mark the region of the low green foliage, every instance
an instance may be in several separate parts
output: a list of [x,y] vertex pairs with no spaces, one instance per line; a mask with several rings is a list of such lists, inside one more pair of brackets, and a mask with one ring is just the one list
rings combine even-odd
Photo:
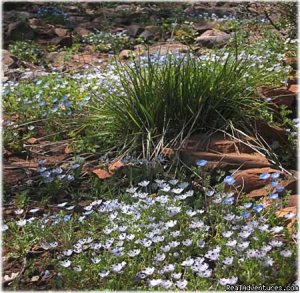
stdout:
[[122,33],[115,33],[117,34],[103,32],[101,31],[96,32],[98,33],[93,33],[83,37],[83,42],[88,44],[95,45],[96,50],[102,52],[107,52],[112,51],[116,53],[117,53],[123,49],[130,48],[130,44],[129,37],[126,35]]
[[34,42],[18,41],[15,42],[9,45],[8,50],[10,54],[16,57],[21,61],[29,62],[35,64],[40,64],[41,62],[42,51],[38,44]]

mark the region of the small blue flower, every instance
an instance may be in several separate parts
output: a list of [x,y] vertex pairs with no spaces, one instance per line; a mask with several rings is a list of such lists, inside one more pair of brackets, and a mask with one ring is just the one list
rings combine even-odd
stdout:
[[276,179],[280,177],[280,173],[272,173],[271,176],[273,179]]
[[38,163],[41,167],[42,166],[46,163],[46,160],[39,160]]
[[48,169],[46,167],[41,167],[36,170],[40,173],[46,172],[45,171]]
[[40,85],[42,82],[42,80],[38,80],[36,83],[36,85]]
[[260,180],[264,180],[268,179],[271,175],[268,173],[262,173],[259,177]]
[[58,174],[61,174],[63,171],[61,167],[58,167],[54,169],[53,168],[52,173]]
[[41,106],[47,105],[46,104],[45,100],[41,100],[39,103],[40,107]]
[[69,167],[73,170],[78,169],[80,166],[80,164],[76,163],[73,164]]
[[255,206],[254,205],[253,210],[254,210],[258,213],[259,213],[264,209],[264,205],[260,204],[259,204]]
[[231,176],[226,176],[224,179],[224,183],[228,185],[232,185],[237,181]]
[[46,178],[50,177],[51,173],[50,171],[45,171],[41,173],[41,176],[44,178]]
[[245,218],[246,218],[250,217],[251,213],[247,211],[243,211],[242,213],[242,217]]
[[69,181],[73,181],[74,180],[74,176],[70,175],[67,175],[67,180]]
[[71,102],[69,101],[64,101],[63,103],[66,108],[69,108],[71,106]]
[[245,208],[250,208],[252,205],[252,203],[250,202],[246,203],[242,206]]
[[285,189],[285,187],[276,187],[276,191],[279,192],[279,193],[284,191]]
[[226,205],[232,205],[234,202],[234,198],[235,200],[234,196],[232,196],[227,198],[222,202]]
[[206,160],[198,160],[196,163],[196,164],[198,167],[202,167],[206,165],[208,161]]
[[273,193],[269,195],[268,198],[272,199],[273,200],[278,199],[278,193]]
[[64,216],[64,222],[67,222],[71,219],[72,215],[68,215]]
[[272,181],[271,184],[272,187],[276,187],[278,184],[278,182],[276,181]]
[[56,107],[52,108],[49,110],[53,113],[57,112],[58,108]]

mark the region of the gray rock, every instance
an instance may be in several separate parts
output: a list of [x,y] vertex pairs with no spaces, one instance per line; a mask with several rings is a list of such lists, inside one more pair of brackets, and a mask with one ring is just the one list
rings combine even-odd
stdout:
[[18,41],[33,40],[35,35],[34,31],[27,23],[21,22],[20,21],[18,22],[11,23],[8,25],[7,36],[10,40]]
[[138,25],[134,24],[127,27],[127,32],[130,37],[135,37],[141,34],[144,30],[144,28]]
[[139,37],[143,38],[146,42],[147,41],[153,38],[154,36],[154,35],[151,31],[147,30],[146,30],[142,33],[141,33]]
[[204,32],[208,30],[212,30],[217,24],[217,22],[215,21],[208,21],[206,22],[198,24],[195,24],[194,27],[200,35],[204,33]]
[[119,54],[119,59],[122,60],[126,60],[130,58],[130,57],[134,55],[134,52],[131,50],[122,50]]
[[75,28],[74,31],[75,32],[82,37],[90,34],[91,32],[91,31],[85,28],[79,26]]
[[3,49],[2,52],[2,61],[5,67],[10,68],[14,68],[18,65],[16,63],[17,59],[13,56],[6,50]]
[[197,45],[203,46],[208,48],[219,47],[225,45],[230,38],[230,35],[224,32],[217,30],[208,30],[205,32],[200,36],[195,39],[196,46]]
[[63,47],[71,47],[73,43],[72,37],[71,36],[68,36],[64,37],[58,37],[54,38],[49,42],[53,45]]

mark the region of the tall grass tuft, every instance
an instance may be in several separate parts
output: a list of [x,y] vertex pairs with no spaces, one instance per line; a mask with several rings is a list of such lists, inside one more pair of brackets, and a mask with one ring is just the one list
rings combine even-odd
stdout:
[[225,129],[230,123],[239,128],[244,129],[252,118],[256,117],[265,104],[255,96],[253,88],[260,76],[249,75],[249,61],[232,55],[226,54],[220,57],[213,55],[209,57],[195,57],[189,54],[181,55],[154,56],[141,57],[130,64],[117,63],[117,75],[120,80],[122,89],[120,89],[121,94],[111,94],[107,96],[101,109],[101,117],[112,123],[109,131],[114,131],[120,140],[130,137],[145,148],[148,155],[151,153],[149,148],[155,149],[159,140],[160,147],[180,136],[181,140],[185,136],[198,131],[204,131],[217,128]]

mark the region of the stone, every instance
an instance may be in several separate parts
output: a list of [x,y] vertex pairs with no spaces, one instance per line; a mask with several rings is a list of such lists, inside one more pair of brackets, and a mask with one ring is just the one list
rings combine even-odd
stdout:
[[289,65],[295,70],[297,70],[297,58],[293,57],[286,57],[284,61],[284,64]]
[[60,28],[56,28],[55,27],[54,32],[58,37],[63,37],[67,35],[69,31],[67,30],[69,29]]
[[7,50],[3,49],[2,52],[2,61],[5,67],[8,68],[16,68],[17,66],[17,59],[8,52]]
[[44,56],[45,60],[46,60],[51,63],[58,63],[62,62],[63,57],[63,53],[59,52],[50,52],[44,55],[46,56]]
[[49,42],[53,45],[63,47],[71,47],[73,43],[72,37],[71,36],[68,36],[64,37],[56,37],[54,38]]
[[74,30],[74,32],[81,36],[81,37],[89,35],[91,32],[91,31],[85,28],[78,26],[80,27],[76,27]]
[[194,151],[209,151],[222,153],[226,154],[227,153],[235,153],[233,152],[242,153],[254,153],[254,150],[250,148],[247,144],[247,139],[245,138],[242,140],[244,143],[235,139],[232,139],[220,132],[216,133],[210,134],[200,134],[192,136],[188,139],[186,141],[183,146],[183,149]]
[[144,39],[143,40],[147,41],[154,38],[154,34],[150,31],[146,30],[142,32],[142,33],[138,36]]
[[134,55],[134,51],[130,50],[122,50],[119,54],[119,59],[122,60],[126,60],[130,58],[130,57]]
[[273,143],[277,141],[279,143],[281,142],[286,143],[288,140],[288,136],[286,130],[278,126],[274,125],[270,125],[265,121],[260,120],[256,121],[256,126],[257,130],[262,137],[271,145]]
[[299,88],[298,84],[293,84],[287,89],[296,95],[297,94],[300,92],[299,89]]
[[190,165],[196,165],[196,161],[204,159],[211,162],[211,168],[217,168],[229,170],[232,169],[244,169],[255,168],[270,167],[271,165],[265,157],[257,153],[253,154],[243,154],[245,153],[240,154],[234,153],[222,154],[218,154],[211,152],[199,151],[201,152],[196,152],[181,150],[179,152],[181,159],[185,164]]
[[144,28],[136,24],[134,24],[127,27],[127,34],[131,37],[136,37],[141,34],[144,30]]
[[213,29],[215,30],[208,30],[195,39],[195,43],[198,45],[203,46],[208,48],[219,47],[225,45],[230,38],[230,35],[224,32],[217,30]]
[[124,33],[125,31],[125,29],[120,27],[116,27],[116,28],[109,29],[111,30],[108,32],[113,33]]
[[148,25],[150,26],[146,26],[145,29],[147,31],[149,31],[153,33],[154,34],[156,34],[160,32],[160,27],[155,25]]
[[260,181],[259,176],[264,173],[279,173],[283,174],[282,172],[276,169],[270,167],[266,168],[256,168],[239,171],[233,174],[233,176],[236,180],[235,185],[239,190],[241,190],[246,193],[249,193],[254,190],[259,190],[252,194],[252,197],[257,197],[265,195],[263,188],[264,188],[271,182],[271,178],[270,178],[266,180],[261,180]]
[[290,90],[285,88],[285,87],[276,88],[272,88],[262,87],[259,91],[260,96],[266,100],[271,99],[271,102],[278,106],[283,106],[283,105],[288,107],[291,108],[295,105],[296,101],[296,94]]
[[217,24],[217,22],[215,21],[207,21],[207,22],[200,24],[195,24],[194,27],[197,32],[201,35],[202,34],[208,30],[212,30]]
[[168,53],[177,53],[179,52],[184,53],[189,51],[189,47],[179,42],[169,42],[165,43],[162,43],[154,45],[149,48],[149,53],[152,55],[158,53],[161,55],[165,55]]
[[288,199],[287,207],[291,207],[299,205],[298,204],[298,195],[294,194],[292,195],[290,195]]
[[35,36],[34,30],[26,23],[24,22],[19,21],[17,22],[11,23],[8,25],[7,36],[10,40],[19,41],[33,40]]

